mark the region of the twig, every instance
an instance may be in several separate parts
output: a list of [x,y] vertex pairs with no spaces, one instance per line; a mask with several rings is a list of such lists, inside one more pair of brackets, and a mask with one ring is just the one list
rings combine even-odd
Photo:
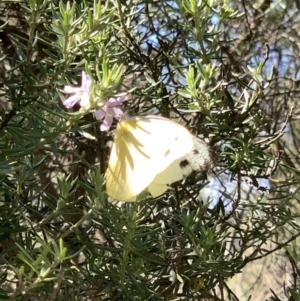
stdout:
[[[261,186],[256,182],[256,177],[254,182],[252,179],[249,179],[245,177],[244,177],[241,179],[251,187],[255,187],[258,191],[267,192],[271,191],[270,190],[269,188]],[[265,178],[269,178],[270,175],[269,175]]]
[[270,49],[269,44],[266,43],[265,45],[267,49],[266,52],[265,56],[262,66],[263,68],[264,66],[269,59],[269,57]]
[[265,144],[260,147],[265,148],[272,144],[272,143],[276,141],[284,135],[284,131],[287,125],[287,124],[292,117],[293,109],[295,108],[291,108],[291,110],[289,114],[288,114],[284,123],[282,127],[279,131],[277,135],[274,137],[270,139],[271,138],[267,138],[259,141],[254,144],[256,145],[261,144],[265,142],[266,142]]
[[242,0],[242,3],[245,14],[246,19],[248,28],[250,33],[250,37],[252,37],[252,33],[250,23],[248,19],[248,15],[247,12],[248,10],[246,9],[245,0]]
[[285,242],[281,244],[278,244],[278,246],[272,250],[271,250],[267,252],[263,255],[257,257],[249,258],[247,261],[247,263],[251,261],[258,260],[263,258],[277,251],[278,250],[279,250],[286,246],[291,242],[297,238],[299,235],[300,237],[300,232],[295,235],[293,235],[290,239]]
[[[300,277],[300,272],[299,268],[298,268],[296,263],[294,259],[288,251],[286,251],[286,255],[287,255],[292,266],[294,271],[295,271],[296,271],[298,276]],[[297,284],[295,283],[294,283],[295,285]],[[293,273],[296,274],[295,272]]]
[[283,156],[283,152],[281,149],[278,153],[278,154],[275,159],[275,164],[272,169],[269,175],[271,176],[274,175],[274,174],[278,167],[281,160],[282,154]]
[[6,116],[2,123],[0,125],[0,131],[5,127],[6,127],[8,123],[11,119],[12,117],[16,115],[16,111],[17,110],[13,109],[7,114],[6,115]]
[[57,300],[58,295],[60,290],[62,281],[63,281],[64,277],[65,268],[63,267],[62,267],[59,272],[56,278],[56,281],[53,288],[53,291],[51,295],[48,299],[49,301],[53,300]]
[[234,295],[235,301],[239,301],[239,299],[233,292],[226,283],[225,281],[224,283],[223,283],[226,288],[227,289],[230,300],[231,300],[230,296],[232,295],[233,297]]

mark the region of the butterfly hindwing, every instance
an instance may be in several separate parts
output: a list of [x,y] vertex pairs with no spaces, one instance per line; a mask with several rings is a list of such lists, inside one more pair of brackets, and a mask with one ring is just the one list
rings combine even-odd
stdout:
[[207,171],[213,167],[214,163],[212,152],[210,148],[205,142],[198,138],[192,135],[193,143],[193,147],[191,151],[182,157],[173,161],[168,167],[164,169],[161,173],[157,174],[153,180],[148,187],[149,191],[154,198],[164,193],[168,188],[167,184],[170,184],[175,182],[181,180],[189,175],[193,172],[200,172]]

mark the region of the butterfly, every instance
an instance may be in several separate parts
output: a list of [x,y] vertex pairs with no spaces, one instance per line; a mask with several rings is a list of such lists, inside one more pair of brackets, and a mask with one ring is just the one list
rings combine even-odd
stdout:
[[137,195],[147,188],[150,193],[154,198],[164,194],[169,187],[168,185],[184,178],[194,171],[200,172],[209,170],[213,167],[214,161],[212,152],[208,145],[200,139],[194,136],[183,126],[176,122],[169,119],[158,116],[148,115],[150,116],[136,117],[122,120],[118,124],[115,132],[114,143],[112,147],[106,174],[106,183],[107,193],[111,198],[121,201],[132,202],[136,200]]

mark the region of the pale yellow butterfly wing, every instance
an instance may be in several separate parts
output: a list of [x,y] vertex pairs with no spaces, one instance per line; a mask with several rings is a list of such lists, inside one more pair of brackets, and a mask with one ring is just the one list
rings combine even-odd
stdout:
[[193,143],[193,147],[191,151],[187,154],[180,158],[175,160],[166,168],[160,173],[155,176],[155,177],[148,187],[149,191],[153,197],[156,197],[163,194],[168,188],[167,184],[171,184],[184,178],[191,174],[193,171],[200,172],[207,171],[214,166],[214,157],[210,148],[205,142],[198,138],[192,135]]
[[154,198],[155,198],[162,195],[163,194],[170,188],[168,185],[164,184],[158,184],[154,182],[152,182],[147,186],[148,190],[152,196]]
[[143,117],[137,117],[121,121],[117,127],[109,161],[106,177],[107,183],[107,192],[109,196],[117,200],[126,201],[135,201],[135,197],[142,191],[150,185],[154,178],[168,167],[171,163],[187,154],[192,150],[193,144],[193,137],[188,130],[179,124],[168,119],[157,116],[147,116]]

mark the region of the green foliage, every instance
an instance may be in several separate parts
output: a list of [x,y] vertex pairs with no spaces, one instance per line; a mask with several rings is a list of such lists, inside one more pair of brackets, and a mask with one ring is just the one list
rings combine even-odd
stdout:
[[[228,286],[230,278],[244,272],[249,264],[286,249],[294,280],[285,291],[286,300],[299,300],[299,274],[297,267],[299,248],[297,244],[299,212],[298,132],[291,114],[298,115],[296,98],[297,74],[294,82],[284,83],[298,71],[299,61],[288,60],[289,66],[274,66],[270,58],[273,47],[263,45],[260,22],[283,22],[283,9],[279,6],[277,15],[264,6],[248,12],[239,1],[203,1],[189,0],[167,1],[53,1],[32,0],[17,2],[2,2],[0,9],[9,12],[12,18],[1,17],[0,84],[0,227],[1,260],[0,279],[0,300],[147,300],[224,300],[235,291]],[[107,197],[105,190],[105,170],[109,152],[107,145],[113,133],[100,132],[99,125],[91,113],[103,106],[108,98],[125,91],[129,97],[124,109],[131,114],[159,114],[177,119],[199,137],[208,139],[219,160],[214,173],[206,181],[202,175],[194,175],[175,185],[163,196],[153,200],[146,192],[137,203],[117,203]],[[79,86],[83,69],[93,78],[93,103],[87,110],[74,106],[73,110],[67,110],[61,103],[67,96],[62,92],[65,85]],[[295,45],[289,39],[277,41],[278,47],[293,53]],[[260,299],[282,300],[274,291]],[[254,24],[249,26],[251,12]],[[289,3],[287,11],[293,9]]]

